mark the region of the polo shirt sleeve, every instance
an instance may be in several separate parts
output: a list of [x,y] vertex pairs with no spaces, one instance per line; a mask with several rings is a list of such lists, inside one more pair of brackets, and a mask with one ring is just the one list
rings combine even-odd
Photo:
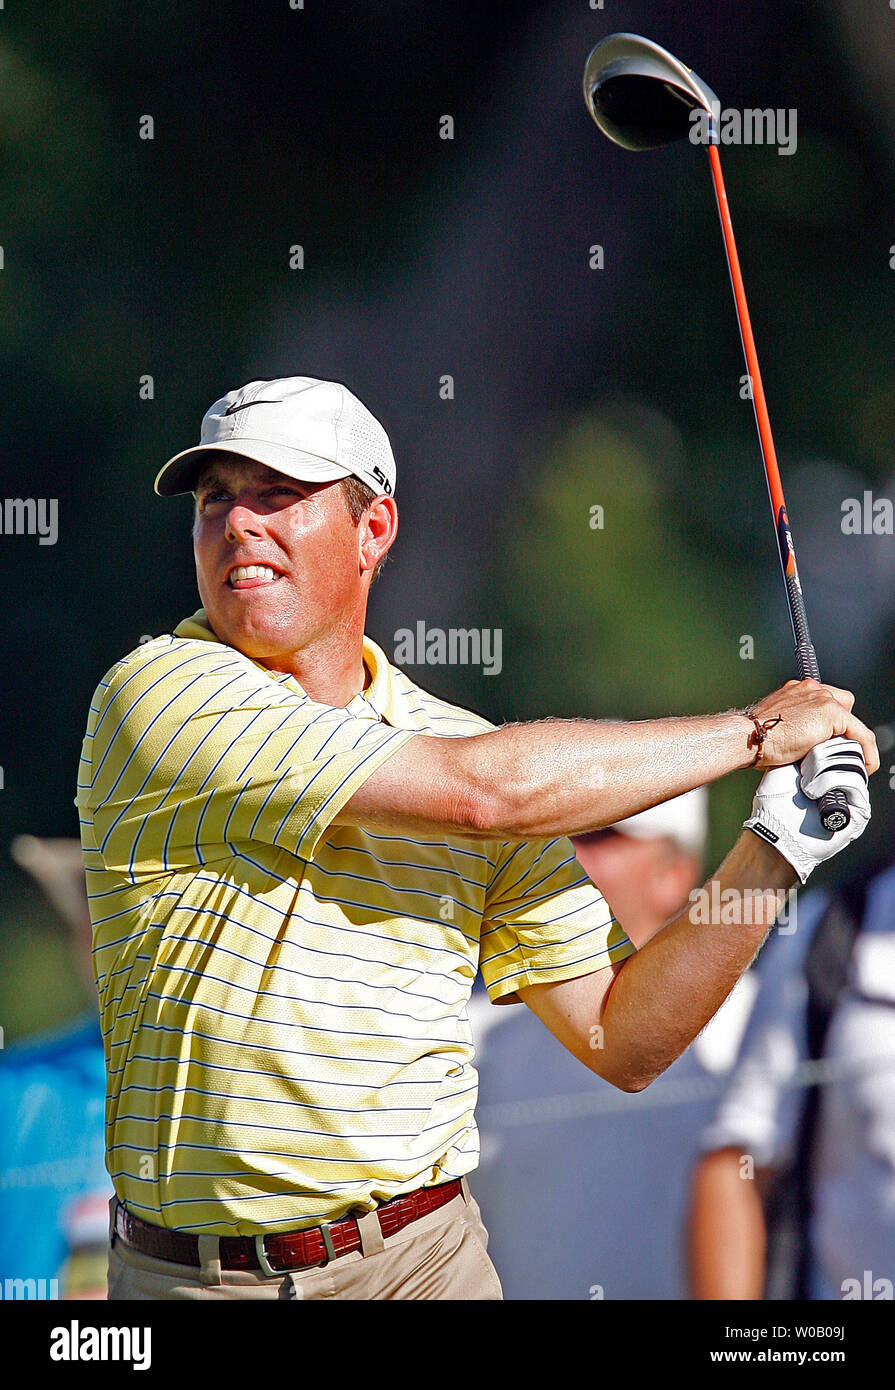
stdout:
[[260,840],[308,860],[333,819],[362,783],[414,734],[312,700],[226,646],[160,638],[118,665],[100,686],[93,702],[83,751],[78,796],[85,848],[97,848],[106,867],[135,879],[191,869],[232,854],[232,845]]
[[486,895],[481,934],[480,969],[492,1003],[520,1002],[516,993],[519,986],[572,979],[622,961],[634,953],[635,947],[612,915],[609,905],[581,868],[569,839],[514,842],[501,846]]

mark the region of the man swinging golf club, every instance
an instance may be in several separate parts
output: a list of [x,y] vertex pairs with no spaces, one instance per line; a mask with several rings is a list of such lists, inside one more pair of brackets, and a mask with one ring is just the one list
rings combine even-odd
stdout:
[[[813,681],[790,682],[745,711],[644,722],[549,721],[498,728],[421,690],[363,634],[370,582],[396,537],[395,462],[384,428],[343,385],[300,377],[252,383],[219,399],[204,417],[201,441],[162,468],[159,494],[195,493],[194,552],[202,610],[121,659],[99,684],[89,715],[77,792],[94,930],[94,958],[108,1070],[107,1161],[115,1190],[110,1227],[111,1298],[500,1299],[500,1282],[486,1253],[487,1235],[465,1177],[477,1166],[476,1077],[466,1006],[478,968],[494,1003],[524,1002],[584,1065],[628,1092],[646,1087],[687,1046],[720,1005],[768,933],[781,893],[860,834],[869,816],[867,773],[879,765],[873,734],[853,715],[851,693]],[[578,864],[567,836],[600,828],[742,767],[766,769],[745,829],[716,873],[720,902],[750,893],[749,920],[734,926],[683,911],[638,952]],[[814,801],[833,781],[846,789],[851,823],[835,835],[822,829]]]

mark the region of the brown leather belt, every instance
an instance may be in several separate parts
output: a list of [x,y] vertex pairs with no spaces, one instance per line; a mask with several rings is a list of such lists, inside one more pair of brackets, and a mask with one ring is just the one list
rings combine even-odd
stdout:
[[[333,1222],[299,1231],[243,1237],[221,1236],[219,1244],[220,1265],[223,1270],[258,1269],[271,1276],[301,1267],[325,1264],[332,1259],[362,1247],[357,1218],[345,1217]],[[180,1264],[200,1267],[198,1236],[192,1233],[166,1229],[143,1221],[118,1204],[115,1216],[115,1231],[128,1245],[148,1256]],[[407,1225],[459,1196],[462,1190],[460,1180],[456,1180],[433,1187],[423,1187],[382,1204],[376,1209],[383,1238],[392,1235]]]

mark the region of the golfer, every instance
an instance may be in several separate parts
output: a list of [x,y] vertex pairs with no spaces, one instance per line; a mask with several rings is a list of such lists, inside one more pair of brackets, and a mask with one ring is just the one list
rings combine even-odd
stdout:
[[[195,494],[193,541],[201,610],[121,659],[100,682],[90,709],[78,790],[107,1073],[106,1160],[116,1195],[111,1204],[109,1286],[112,1299],[500,1299],[501,1289],[466,1176],[477,1166],[476,1071],[466,1004],[478,969],[494,1004],[525,1003],[584,1065],[626,1091],[642,1090],[673,1061],[711,1018],[763,942],[783,893],[860,833],[868,819],[867,774],[879,766],[873,734],[851,713],[851,694],[813,681],[791,682],[746,711],[636,723],[553,720],[498,728],[421,690],[364,633],[369,588],[396,537],[395,463],[385,430],[342,384],[301,377],[254,382],[217,400],[204,417],[200,444],[172,458],[155,481],[160,495]],[[637,951],[577,862],[567,836],[596,830],[735,770],[766,768],[749,821],[714,877],[717,921],[690,906]],[[851,824],[832,836],[821,828],[813,801],[833,784],[846,789]],[[731,922],[730,902],[749,893],[749,912]]]

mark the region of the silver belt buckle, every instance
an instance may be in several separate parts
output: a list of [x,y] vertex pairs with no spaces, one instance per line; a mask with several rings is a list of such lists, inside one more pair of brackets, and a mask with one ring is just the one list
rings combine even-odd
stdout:
[[333,1242],[331,1237],[330,1228],[333,1223],[323,1223],[319,1227],[327,1256],[327,1262],[336,1258],[336,1253]]
[[[256,1252],[259,1264],[264,1274],[269,1277],[275,1277],[290,1271],[287,1269],[274,1269],[270,1264],[264,1246],[265,1234],[259,1234],[254,1237]],[[327,1257],[326,1263],[336,1258],[337,1253],[335,1250],[330,1231],[331,1223],[323,1223],[319,1227]],[[300,1265],[293,1268],[308,1268],[313,1266]]]
[[264,1274],[268,1277],[276,1277],[286,1271],[276,1270],[270,1265],[264,1247],[265,1234],[259,1234],[254,1237],[256,1252],[259,1264]]

